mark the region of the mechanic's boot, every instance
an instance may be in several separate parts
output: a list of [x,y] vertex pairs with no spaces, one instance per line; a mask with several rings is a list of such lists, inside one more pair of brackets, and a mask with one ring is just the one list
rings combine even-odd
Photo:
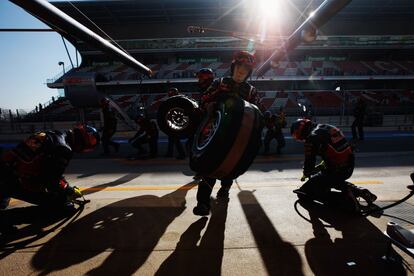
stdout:
[[217,198],[224,199],[229,199],[229,193],[230,187],[225,186],[221,186],[221,187],[217,193]]
[[210,211],[210,206],[206,205],[207,204],[198,203],[196,207],[194,207],[193,212],[194,215],[202,216],[206,216],[209,215]]
[[67,202],[65,202],[62,207],[61,211],[65,214],[70,214],[76,211],[77,209],[74,203],[69,201]]
[[294,190],[293,189],[293,193],[297,194],[298,198],[303,200],[305,199],[309,199],[311,198],[303,189],[299,188]]
[[363,189],[361,190],[360,191],[359,196],[363,198],[368,204],[369,205],[371,205],[377,198],[377,196],[372,193],[367,189]]

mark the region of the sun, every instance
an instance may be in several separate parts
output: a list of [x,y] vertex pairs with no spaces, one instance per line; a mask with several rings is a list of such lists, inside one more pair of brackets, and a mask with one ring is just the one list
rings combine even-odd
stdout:
[[260,0],[255,2],[257,6],[256,16],[260,21],[259,27],[260,37],[260,41],[263,42],[267,38],[269,33],[274,33],[274,30],[280,27],[280,23],[283,19],[283,13],[281,12],[283,0]]

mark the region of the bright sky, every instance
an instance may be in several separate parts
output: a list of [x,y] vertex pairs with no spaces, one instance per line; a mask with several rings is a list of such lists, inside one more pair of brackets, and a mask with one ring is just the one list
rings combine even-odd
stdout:
[[[47,102],[52,97],[58,95],[57,89],[51,89],[46,86],[46,79],[52,78],[62,71],[62,66],[57,65],[59,61],[63,61],[66,67],[70,65],[61,37],[57,33],[51,32],[18,32],[20,33],[0,32],[0,108],[33,110],[36,104]],[[50,28],[38,20],[19,7],[8,1],[0,0],[0,28]],[[75,51],[73,46],[69,43],[67,43],[73,61],[75,64]]]

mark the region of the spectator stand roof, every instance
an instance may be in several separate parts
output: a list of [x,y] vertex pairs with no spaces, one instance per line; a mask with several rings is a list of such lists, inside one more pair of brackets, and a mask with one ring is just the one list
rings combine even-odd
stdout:
[[[69,1],[53,2],[53,4],[74,18],[92,29],[96,30],[95,26],[78,11],[80,11],[102,29],[115,39],[174,37],[183,37],[188,36],[187,25],[197,25],[234,31],[258,33],[259,18],[252,18],[245,3],[256,1],[224,0],[199,1],[195,0],[142,0],[138,1],[124,0],[117,1]],[[414,14],[414,0],[358,0],[352,2],[329,22],[323,29],[323,33],[328,35],[389,34],[411,34],[410,21]],[[284,18],[280,22],[281,26],[274,31],[278,35],[287,35],[302,22],[298,11],[302,11],[305,15],[309,13],[321,4],[324,0],[290,0],[291,5],[286,5],[283,10]],[[76,6],[76,10],[72,5]]]

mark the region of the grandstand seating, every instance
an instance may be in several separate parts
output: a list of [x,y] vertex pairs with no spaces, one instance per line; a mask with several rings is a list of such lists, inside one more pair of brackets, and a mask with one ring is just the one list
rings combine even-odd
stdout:
[[397,75],[403,74],[404,69],[402,69],[402,67],[397,65],[398,63],[389,62],[385,61],[366,61],[365,60],[364,65],[369,68],[377,75],[388,75],[392,74]]
[[[349,111],[360,96],[365,99],[369,106],[376,107],[386,107],[388,111],[391,108],[395,109],[393,113],[398,114],[400,108],[402,103],[406,103],[410,106],[414,106],[414,91],[404,90],[376,91],[342,91],[342,96],[335,91],[329,91],[324,90],[320,91],[263,91],[258,93],[262,99],[262,103],[266,109],[276,112],[282,109],[289,110],[296,113],[299,110],[298,103],[304,104],[311,107],[315,113],[322,112],[322,113],[337,112],[344,102],[344,98]],[[112,95],[111,98],[123,109],[127,111],[132,107],[134,103],[144,106],[149,114],[155,114],[162,99],[167,96],[163,93],[152,94],[134,95]],[[28,118],[41,120],[48,116],[55,118],[67,116],[77,116],[78,112],[69,102],[66,98],[60,98],[44,108],[41,112],[36,113],[30,113]],[[87,115],[98,117],[100,112],[97,108],[93,110],[87,110]],[[198,101],[200,93],[184,93]]]
[[72,107],[69,102],[66,98],[59,98],[54,102],[47,106],[42,110],[42,112],[47,113],[54,113],[54,114],[63,112],[67,112],[68,110],[72,109]]
[[[374,75],[401,75],[414,74],[414,61],[386,61],[379,60],[375,61],[285,61],[279,62],[277,66],[268,70],[263,77],[271,78],[279,76],[309,76],[313,75],[322,76],[349,75],[347,76]],[[194,78],[199,68],[206,67],[212,68],[217,77],[222,77],[229,73],[230,67],[230,63],[216,62],[211,63],[186,63],[156,64],[151,64],[147,65],[154,73],[156,79]],[[116,81],[129,80],[134,80],[139,77],[139,73],[124,65],[108,65],[110,66],[97,65],[93,67],[87,67],[76,69],[82,72],[96,72],[105,75],[108,80]]]
[[407,71],[409,71],[414,72],[414,61],[399,61],[398,64],[402,66],[402,68],[406,70]]
[[406,91],[402,92],[402,96],[405,98],[406,98],[407,101],[411,101],[414,102],[414,90],[410,91]]
[[275,98],[262,98],[262,102],[261,102],[265,109],[269,109],[271,107],[275,100]]
[[324,107],[339,107],[342,103],[343,100],[337,95],[333,92],[329,91],[321,91],[316,93],[312,92],[305,92],[303,93],[305,97],[309,100],[313,107],[323,108]]
[[292,99],[288,98],[286,102],[285,108],[296,108],[297,106],[297,102],[296,102]]

